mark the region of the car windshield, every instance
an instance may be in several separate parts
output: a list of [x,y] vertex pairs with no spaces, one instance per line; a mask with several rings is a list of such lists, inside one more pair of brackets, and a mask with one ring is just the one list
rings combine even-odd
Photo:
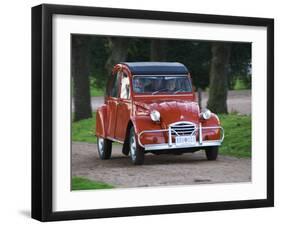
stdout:
[[152,95],[165,93],[173,93],[173,94],[185,92],[192,92],[192,88],[191,83],[188,77],[188,76],[183,75],[179,76],[172,76],[168,75],[170,76],[134,76],[133,79],[133,91],[138,94],[152,94]]

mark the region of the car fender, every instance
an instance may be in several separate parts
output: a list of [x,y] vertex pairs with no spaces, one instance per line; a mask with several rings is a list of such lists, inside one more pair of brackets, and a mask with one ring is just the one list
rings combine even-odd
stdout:
[[[217,115],[213,113],[212,114],[210,118],[211,119],[205,120],[201,120],[201,123],[202,127],[210,127],[221,126],[220,120],[219,119]],[[209,138],[214,140],[215,139],[220,139],[221,135],[221,130],[219,129],[215,129],[217,130],[212,130],[214,131],[210,133],[210,131],[206,130],[204,131],[203,129],[203,135],[205,135],[209,137]]]
[[138,134],[144,130],[157,130],[161,129],[161,125],[159,123],[153,122],[150,117],[151,116],[147,116],[141,115],[143,116],[138,116],[136,115],[131,117],[131,121],[134,127],[136,134]]
[[96,136],[102,137],[106,137],[106,131],[105,127],[106,129],[107,116],[106,105],[102,104],[104,105],[100,106],[97,110],[96,117]]
[[220,121],[217,115],[213,113],[212,113],[210,118],[207,120],[201,120],[202,126],[207,126],[205,127],[210,126],[218,126],[222,125],[220,123]]

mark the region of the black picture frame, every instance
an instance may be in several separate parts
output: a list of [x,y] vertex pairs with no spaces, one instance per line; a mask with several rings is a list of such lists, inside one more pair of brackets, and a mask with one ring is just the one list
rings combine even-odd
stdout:
[[[161,214],[202,211],[221,210],[251,208],[274,206],[274,19],[230,16],[209,15],[185,13],[167,12],[124,9],[58,5],[43,4],[32,8],[32,218],[42,221],[70,220],[75,219],[98,218],[130,216],[140,215]],[[87,210],[77,210],[58,212],[54,212],[52,209],[53,198],[52,193],[52,125],[53,121],[52,114],[53,109],[52,98],[52,89],[53,85],[52,72],[52,19],[54,14],[73,15],[90,16],[155,20],[206,23],[230,25],[242,25],[263,27],[267,27],[267,140],[267,198],[265,199],[202,203],[188,204],[176,204],[153,206],[118,208]]]

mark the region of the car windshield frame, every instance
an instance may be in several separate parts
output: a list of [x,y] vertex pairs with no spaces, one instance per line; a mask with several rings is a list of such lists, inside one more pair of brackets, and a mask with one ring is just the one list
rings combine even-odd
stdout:
[[[184,94],[191,93],[193,92],[192,87],[191,79],[190,78],[187,74],[183,74],[167,75],[160,74],[158,75],[133,75],[132,78],[132,90],[135,95],[165,95]],[[153,86],[152,81],[156,81],[157,79],[161,79],[161,85],[160,83],[156,84],[153,85],[159,87],[151,87]],[[186,81],[187,82],[185,84],[181,83],[175,79],[182,79],[183,77]],[[137,78],[141,78],[143,81],[138,80],[134,80]],[[185,89],[183,89],[183,85],[186,85]],[[175,83],[176,84],[171,84],[171,83]],[[150,77],[150,82],[149,80]],[[150,86],[149,88],[147,87]]]

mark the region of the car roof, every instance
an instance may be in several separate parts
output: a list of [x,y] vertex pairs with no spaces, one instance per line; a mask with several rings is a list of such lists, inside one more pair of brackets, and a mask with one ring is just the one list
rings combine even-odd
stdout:
[[188,73],[188,70],[185,65],[182,64],[177,62],[122,62],[122,64],[126,65],[129,69],[133,75],[153,75],[160,74],[167,75],[186,74]]

